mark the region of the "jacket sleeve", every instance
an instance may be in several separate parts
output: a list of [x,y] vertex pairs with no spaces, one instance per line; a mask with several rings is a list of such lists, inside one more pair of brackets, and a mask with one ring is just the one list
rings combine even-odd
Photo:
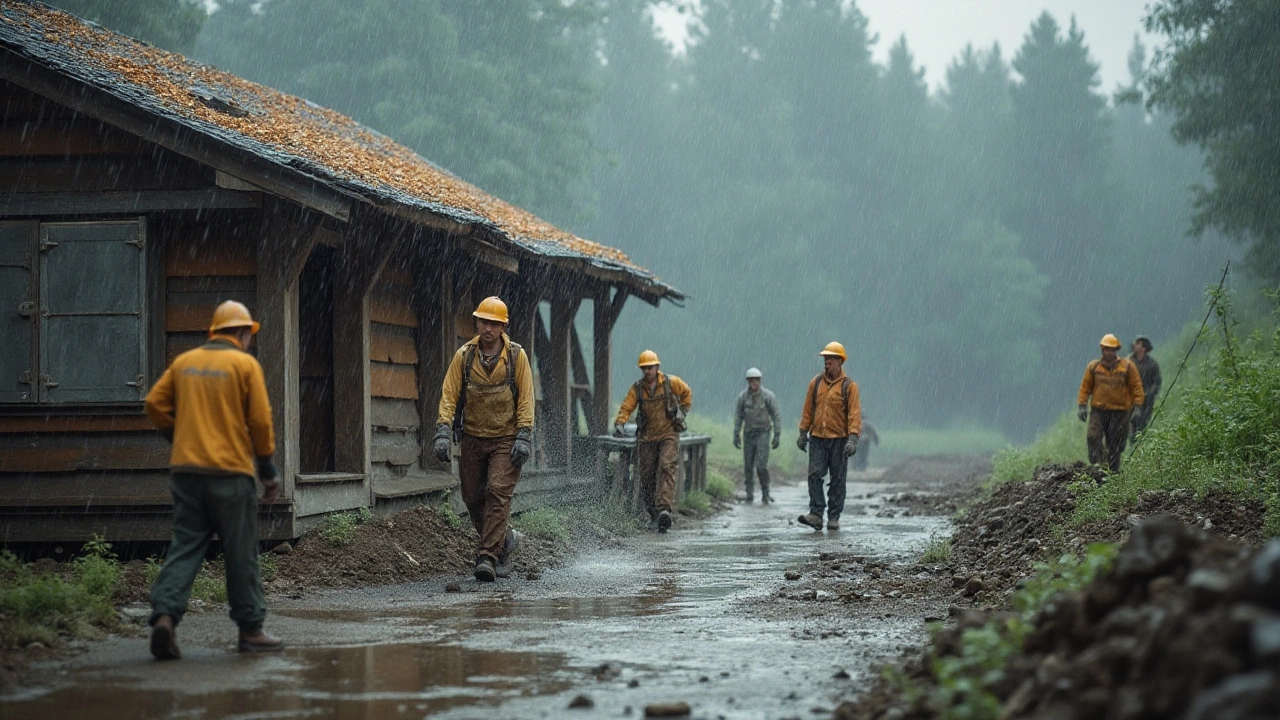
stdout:
[[174,399],[174,386],[171,368],[167,369],[162,376],[147,394],[144,405],[146,413],[156,428],[163,431],[171,429],[175,426],[176,414]]
[[782,427],[777,398],[771,391],[766,397],[767,407],[770,413],[773,427],[773,431],[776,435],[781,433]]
[[1077,405],[1085,405],[1093,391],[1094,385],[1094,376],[1093,372],[1094,366],[1094,362],[1090,362],[1085,371],[1080,387],[1078,395]]
[[[446,373],[443,383],[436,424],[452,425],[462,383],[462,362],[463,352],[461,348],[455,354]],[[522,392],[522,397],[532,397],[532,392],[526,395]],[[517,375],[517,383],[519,383],[519,375]]]
[[805,393],[801,419],[799,429],[801,433],[807,433],[812,425],[814,411],[813,404],[813,395],[814,385],[819,379],[813,378],[808,385]]
[[614,422],[615,425],[625,423],[637,406],[637,402],[635,385],[633,384],[622,402]]
[[533,428],[535,416],[535,401],[531,365],[525,352],[522,347],[516,361],[517,366],[515,378],[519,397],[517,412],[517,428]]
[[1135,364],[1127,360],[1125,360],[1129,365],[1129,370],[1127,374],[1131,400],[1131,406],[1140,406],[1144,404],[1145,400],[1145,394],[1139,371]]
[[862,419],[860,405],[860,396],[857,383],[851,381],[849,385],[848,404],[847,431],[849,435],[860,435],[862,428]]
[[275,451],[272,411],[261,365],[249,355],[251,362],[248,377],[246,418],[255,456],[263,457],[272,455]]
[[745,391],[739,394],[736,404],[734,416],[734,431],[735,436],[739,434],[744,421],[744,409],[746,394]]
[[672,377],[672,389],[677,397],[680,407],[687,413],[691,410],[692,404],[692,392],[688,384],[678,377]]

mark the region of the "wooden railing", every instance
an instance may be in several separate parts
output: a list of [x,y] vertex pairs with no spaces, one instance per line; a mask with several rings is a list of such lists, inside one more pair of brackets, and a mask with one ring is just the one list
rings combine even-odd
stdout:
[[[639,482],[634,467],[636,439],[631,437],[604,436],[595,436],[597,450],[596,463],[596,477],[609,485],[611,493],[632,508],[639,508],[641,504]],[[705,490],[707,478],[707,448],[711,441],[711,436],[684,434],[679,439],[679,457],[674,502],[679,503],[689,490]]]

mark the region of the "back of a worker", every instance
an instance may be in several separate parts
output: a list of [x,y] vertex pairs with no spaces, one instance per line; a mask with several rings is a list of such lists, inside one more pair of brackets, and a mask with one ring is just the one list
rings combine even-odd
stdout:
[[254,475],[261,476],[265,500],[276,498],[280,487],[272,460],[274,445],[271,411],[261,365],[247,351],[258,328],[243,305],[230,300],[216,309],[207,344],[179,356],[149,392],[145,404],[149,418],[173,444],[171,459],[174,522],[171,543],[151,593],[151,652],[158,660],[179,658],[175,629],[185,613],[192,585],[215,534],[222,540],[230,615],[239,627],[239,649],[243,652],[280,649],[284,643],[262,631],[266,611],[258,561],[258,502]]

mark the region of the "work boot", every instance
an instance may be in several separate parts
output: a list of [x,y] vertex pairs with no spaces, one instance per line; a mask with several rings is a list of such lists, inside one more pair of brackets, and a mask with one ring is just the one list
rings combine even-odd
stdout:
[[822,517],[811,512],[806,514],[799,516],[798,521],[799,523],[810,527],[816,530],[821,530],[823,526],[823,522]]
[[176,641],[176,630],[171,615],[160,615],[153,625],[150,640],[150,653],[158,660],[181,659],[181,653]]
[[482,582],[494,582],[496,575],[494,564],[492,560],[486,556],[480,556],[476,562],[474,570],[474,576],[477,581]]
[[828,531],[838,531],[840,527],[839,517],[829,517],[827,521],[827,527],[826,525]]
[[672,522],[672,517],[669,511],[665,510],[661,510],[658,515],[657,521],[658,533],[666,533]]
[[249,653],[279,651],[285,647],[282,639],[268,634],[260,628],[256,630],[251,632],[241,631],[239,635],[238,648],[241,653]]
[[647,530],[650,532],[658,532],[658,519],[656,513],[650,516],[649,521],[647,525]]
[[754,496],[749,493],[744,496],[743,502],[746,504],[752,504],[754,501]]
[[771,495],[769,495],[767,491],[762,492],[761,503],[764,504],[773,504],[774,500]]
[[495,568],[495,573],[498,578],[506,578],[510,576],[513,568],[511,555],[518,546],[522,535],[513,529],[509,528],[504,541],[504,545]]

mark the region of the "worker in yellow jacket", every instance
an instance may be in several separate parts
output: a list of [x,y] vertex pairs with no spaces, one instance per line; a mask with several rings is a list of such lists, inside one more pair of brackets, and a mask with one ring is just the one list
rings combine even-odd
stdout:
[[[838,531],[845,502],[848,459],[856,454],[862,425],[858,385],[844,373],[843,367],[847,354],[842,344],[832,341],[818,354],[823,357],[824,370],[810,381],[805,397],[797,446],[802,452],[807,450],[809,455],[808,487],[809,491],[809,512],[799,517],[798,522],[821,531],[825,511],[828,531]],[[829,476],[827,492],[824,497],[823,476]]]
[[499,297],[487,297],[473,313],[478,334],[456,351],[444,378],[433,450],[440,462],[450,462],[451,438],[459,438],[459,475],[462,497],[480,539],[474,573],[476,580],[486,583],[511,574],[511,556],[521,536],[509,526],[511,502],[524,463],[531,457],[535,402],[531,368],[526,352],[507,336],[508,308]]
[[1110,472],[1119,472],[1121,457],[1126,445],[1131,412],[1144,404],[1145,394],[1140,372],[1134,363],[1118,354],[1122,344],[1114,334],[1107,334],[1100,340],[1101,358],[1090,361],[1084,373],[1078,395],[1078,418],[1088,422],[1087,441],[1089,459],[1092,464],[1100,464],[1105,460]]
[[675,483],[679,460],[678,437],[686,428],[686,418],[692,404],[692,392],[688,385],[678,377],[660,372],[660,360],[655,352],[646,349],[639,355],[638,364],[643,376],[631,388],[622,403],[615,419],[615,434],[621,436],[626,422],[633,411],[637,411],[636,454],[637,473],[642,497],[650,516],[650,529],[664,534],[672,524]]
[[239,627],[239,651],[246,652],[280,650],[284,642],[262,631],[266,611],[258,558],[258,503],[254,477],[256,473],[264,488],[263,500],[272,501],[279,495],[278,473],[273,463],[274,443],[272,416],[261,365],[247,352],[259,327],[243,304],[228,300],[215,309],[207,344],[179,355],[147,395],[144,408],[155,426],[172,442],[171,481],[174,520],[171,543],[149,598],[152,604],[150,650],[157,659],[180,658],[175,629],[183,618],[192,587],[215,532],[222,541],[230,615]]

